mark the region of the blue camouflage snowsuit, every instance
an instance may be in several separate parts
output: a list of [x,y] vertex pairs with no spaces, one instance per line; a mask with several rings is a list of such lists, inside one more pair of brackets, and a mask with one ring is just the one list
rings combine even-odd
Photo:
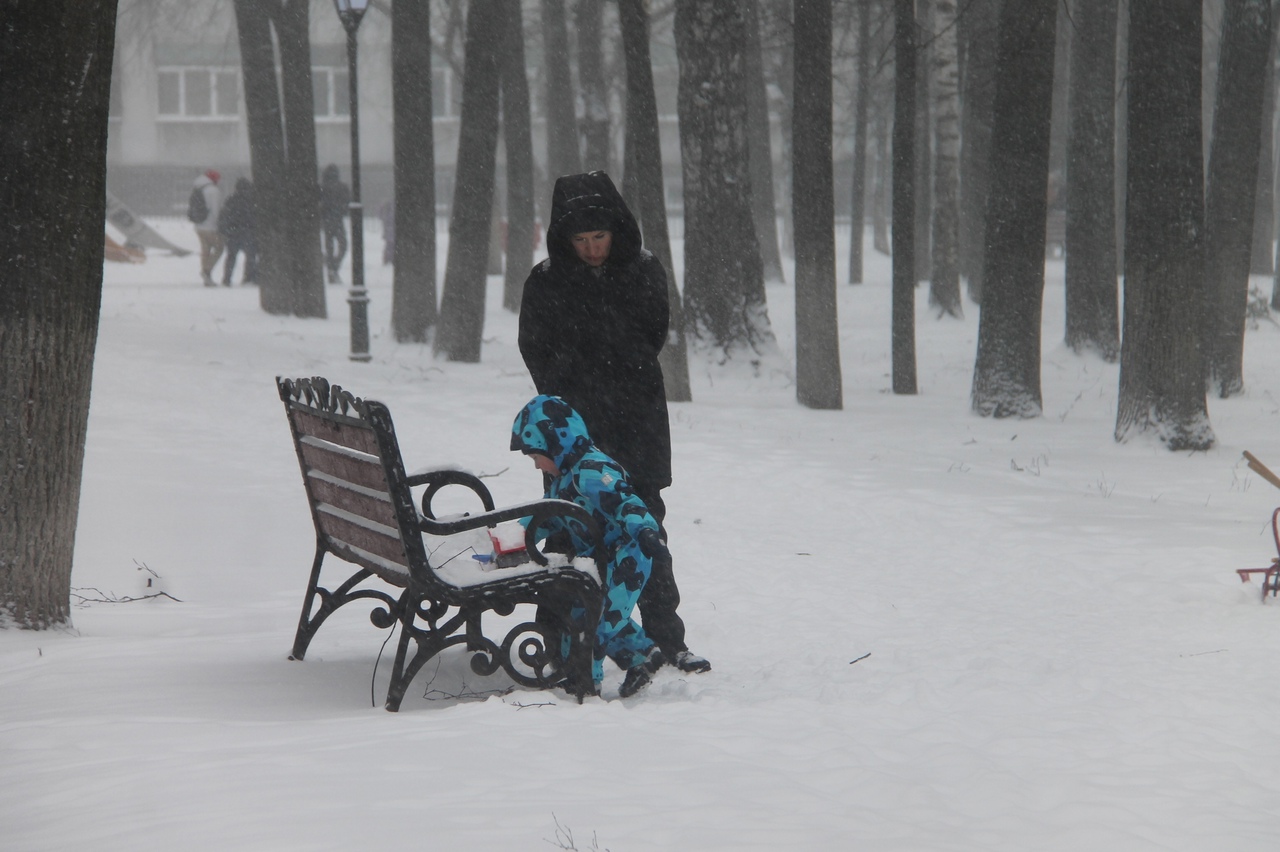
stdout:
[[[597,687],[603,679],[603,660],[608,657],[624,670],[644,662],[654,648],[654,643],[630,616],[652,571],[652,557],[663,547],[659,535],[659,526],[630,485],[620,464],[593,446],[584,422],[574,409],[558,397],[540,395],[529,402],[518,415],[512,429],[511,449],[527,454],[536,453],[552,458],[561,473],[550,479],[545,497],[569,500],[589,511],[599,524],[608,554],[604,584],[603,610],[593,649],[593,677]],[[557,520],[545,524],[539,532],[540,539],[563,528],[568,531],[577,554],[591,556],[593,549],[576,523]]]

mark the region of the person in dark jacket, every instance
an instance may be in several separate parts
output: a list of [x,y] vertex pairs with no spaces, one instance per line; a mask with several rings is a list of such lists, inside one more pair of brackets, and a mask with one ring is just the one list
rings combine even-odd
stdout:
[[256,283],[257,249],[253,184],[246,178],[242,177],[237,180],[233,194],[224,202],[218,224],[218,230],[225,240],[226,250],[223,266],[222,284],[230,287],[238,254],[244,253],[244,261],[242,284]]
[[[599,694],[605,658],[613,660],[626,674],[618,693],[627,698],[646,686],[665,662],[662,652],[630,616],[650,576],[655,557],[667,551],[659,535],[660,526],[633,489],[620,465],[594,445],[582,418],[559,397],[540,395],[525,405],[512,424],[511,449],[528,455],[546,478],[545,497],[572,501],[589,512],[601,531],[604,550],[603,609],[593,642],[593,694]],[[541,536],[561,530],[568,536],[576,554],[594,556],[594,543],[578,534],[576,523],[555,519],[537,530]],[[581,620],[586,611],[580,607],[574,617]]]
[[[547,236],[548,258],[534,267],[525,283],[519,320],[519,348],[539,394],[560,396],[582,416],[596,445],[623,466],[635,491],[660,524],[666,514],[660,491],[671,483],[671,440],[663,377],[657,358],[668,336],[669,312],[666,274],[660,262],[643,247],[639,225],[606,172],[597,172],[561,177],[555,184]],[[676,611],[680,598],[668,556],[655,560],[652,575],[638,604],[645,628],[671,662],[685,672],[709,671],[710,663],[687,649],[684,624]]]
[[351,199],[351,192],[347,184],[341,181],[338,166],[329,163],[323,171],[320,192],[320,209],[326,267],[330,284],[341,284],[339,269],[347,250],[347,240],[344,219],[348,212]]

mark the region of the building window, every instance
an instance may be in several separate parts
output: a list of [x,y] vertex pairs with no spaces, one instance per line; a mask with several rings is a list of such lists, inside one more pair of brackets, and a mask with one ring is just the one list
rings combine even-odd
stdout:
[[238,118],[238,72],[224,68],[189,67],[185,68],[162,68],[158,69],[158,118],[170,120],[225,120]]
[[337,120],[349,120],[350,111],[349,75],[346,68],[328,67],[313,67],[312,74],[315,117],[319,119]]

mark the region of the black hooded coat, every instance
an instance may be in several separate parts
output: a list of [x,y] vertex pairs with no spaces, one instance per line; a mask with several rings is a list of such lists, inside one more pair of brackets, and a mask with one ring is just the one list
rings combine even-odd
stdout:
[[[660,262],[643,247],[639,225],[607,174],[601,171],[558,178],[555,185],[547,234],[548,258],[534,268],[525,283],[519,321],[519,348],[539,393],[562,397],[581,414],[596,445],[624,466],[638,494],[648,502],[657,500],[659,490],[671,484],[671,442],[664,383],[658,357],[668,335],[669,313],[666,274]],[[609,256],[602,266],[594,269],[578,258],[571,241],[573,234],[606,229],[613,235]]]

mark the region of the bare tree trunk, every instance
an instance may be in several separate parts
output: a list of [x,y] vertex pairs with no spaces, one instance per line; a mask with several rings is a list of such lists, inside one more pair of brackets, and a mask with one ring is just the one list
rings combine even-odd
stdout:
[[497,138],[499,134],[499,99],[500,77],[498,54],[505,30],[502,0],[472,0],[467,13],[465,48],[466,72],[463,83],[456,177],[439,325],[435,338],[434,351],[452,361],[479,363],[483,331],[492,207],[494,197]]
[[930,301],[941,316],[961,317],[963,313],[960,294],[958,248],[960,121],[958,47],[956,28],[956,0],[934,0],[935,42],[933,52],[935,114],[934,119],[934,195],[932,234],[932,264],[930,280]]
[[795,311],[797,401],[809,408],[833,410],[842,409],[842,385],[835,285],[834,200],[832,181],[832,0],[795,0],[795,79],[797,96],[793,109],[793,212],[796,229]]
[[430,0],[398,0],[392,6],[392,58],[394,133],[394,225],[397,237],[393,249],[394,275],[392,313],[392,330],[399,343],[425,343],[437,318],[435,185],[432,88],[430,72],[431,65]]
[[1215,442],[1206,407],[1198,318],[1203,306],[1203,244],[1204,208],[1201,127],[1201,3],[1197,0],[1166,0],[1160,3],[1131,3],[1129,26],[1129,88],[1127,214],[1125,221],[1125,279],[1120,381],[1115,439],[1122,442],[1137,434],[1153,434],[1171,449],[1206,449]]
[[656,100],[651,64],[649,19],[644,0],[619,0],[619,14],[626,69],[626,156],[630,165],[627,171],[629,185],[634,186],[634,195],[628,200],[641,221],[645,245],[656,257],[667,273],[670,313],[668,339],[659,356],[668,402],[691,401],[684,313],[681,294],[676,284],[668,227]]
[[574,97],[571,81],[564,0],[541,0],[545,71],[547,84],[546,99],[546,120],[548,176],[550,182],[561,176],[582,172],[575,116]]
[[1251,257],[1251,274],[1272,275],[1276,269],[1274,261],[1276,229],[1276,213],[1275,126],[1276,72],[1275,64],[1277,21],[1280,17],[1280,12],[1273,4],[1271,42],[1264,78],[1265,80],[1262,122],[1262,134],[1255,207]]
[[309,4],[302,2],[282,2],[274,18],[280,53],[282,99],[285,117],[284,134],[286,156],[283,183],[279,185],[281,206],[287,213],[285,220],[288,272],[286,282],[289,313],[299,317],[323,318],[327,316],[320,238],[319,190],[314,115],[314,104],[309,33]]
[[871,33],[870,28],[873,0],[860,0],[858,7],[857,75],[854,114],[854,145],[852,169],[851,220],[849,267],[849,284],[859,284],[863,283],[863,251],[866,204],[865,191],[866,184],[869,104],[871,93]]
[[784,283],[785,279],[778,244],[777,215],[773,184],[773,168],[769,109],[763,65],[759,15],[759,0],[748,0],[744,4],[747,25],[746,82],[748,113],[748,141],[752,187],[753,214],[766,281]]
[[610,128],[607,85],[601,48],[602,38],[602,2],[579,2],[576,8],[579,85],[583,96],[584,112],[582,122],[584,170],[608,170],[610,166]]
[[523,284],[532,266],[535,245],[534,176],[530,98],[525,60],[523,23],[520,0],[503,0],[506,26],[506,44],[500,55],[502,127],[506,158],[507,218],[506,241],[506,257],[503,304],[507,310],[518,312],[522,298]]
[[6,125],[0,136],[0,209],[5,210],[6,224],[0,231],[0,421],[5,437],[0,443],[0,627],[43,629],[68,623],[72,566],[102,288],[108,110],[117,6],[115,0],[54,0],[46,3],[6,4],[0,51],[0,110]]
[[918,35],[916,47],[916,113],[914,118],[916,133],[914,152],[915,156],[915,168],[914,187],[916,195],[915,208],[915,272],[917,284],[932,277],[932,163],[933,159],[931,127],[932,121],[930,58],[933,46],[932,13],[933,0],[915,0]]
[[1265,80],[1271,45],[1271,0],[1227,0],[1224,12],[1223,32],[1206,195],[1205,224],[1205,320],[1202,327],[1206,372],[1209,383],[1223,398],[1243,392],[1242,366],[1245,319],[1248,297],[1251,244],[1254,232],[1255,196],[1258,184]]
[[972,0],[958,20],[966,47],[966,59],[962,77],[963,93],[961,171],[961,212],[958,231],[960,273],[967,281],[967,294],[975,302],[981,302],[986,250],[985,216],[990,184],[991,129],[995,89],[996,50],[998,42],[998,15],[1000,0]]
[[1065,275],[1066,343],[1076,352],[1092,350],[1113,363],[1119,355],[1119,331],[1116,238],[1116,175],[1115,66],[1118,12],[1116,0],[1081,0],[1071,47],[1067,171],[1067,201]]
[[1040,355],[1048,174],[1056,17],[1056,0],[1023,0],[1002,5],[1000,15],[991,157],[993,166],[986,222],[987,250],[972,397],[972,410],[983,416],[1031,418],[1041,416]]
[[745,17],[740,6],[709,0],[687,0],[676,7],[675,30],[680,69],[678,100],[685,210],[685,300],[690,334],[706,346],[718,348],[727,359],[744,347],[758,354],[775,344],[767,313],[761,258],[752,215],[748,148],[745,129],[747,122],[744,57]]
[[895,60],[895,102],[893,136],[892,219],[892,306],[891,311],[892,347],[892,384],[894,393],[914,395],[917,391],[915,344],[915,203],[916,75],[917,67],[916,46],[918,34],[914,0],[894,0],[895,8],[894,56]]

